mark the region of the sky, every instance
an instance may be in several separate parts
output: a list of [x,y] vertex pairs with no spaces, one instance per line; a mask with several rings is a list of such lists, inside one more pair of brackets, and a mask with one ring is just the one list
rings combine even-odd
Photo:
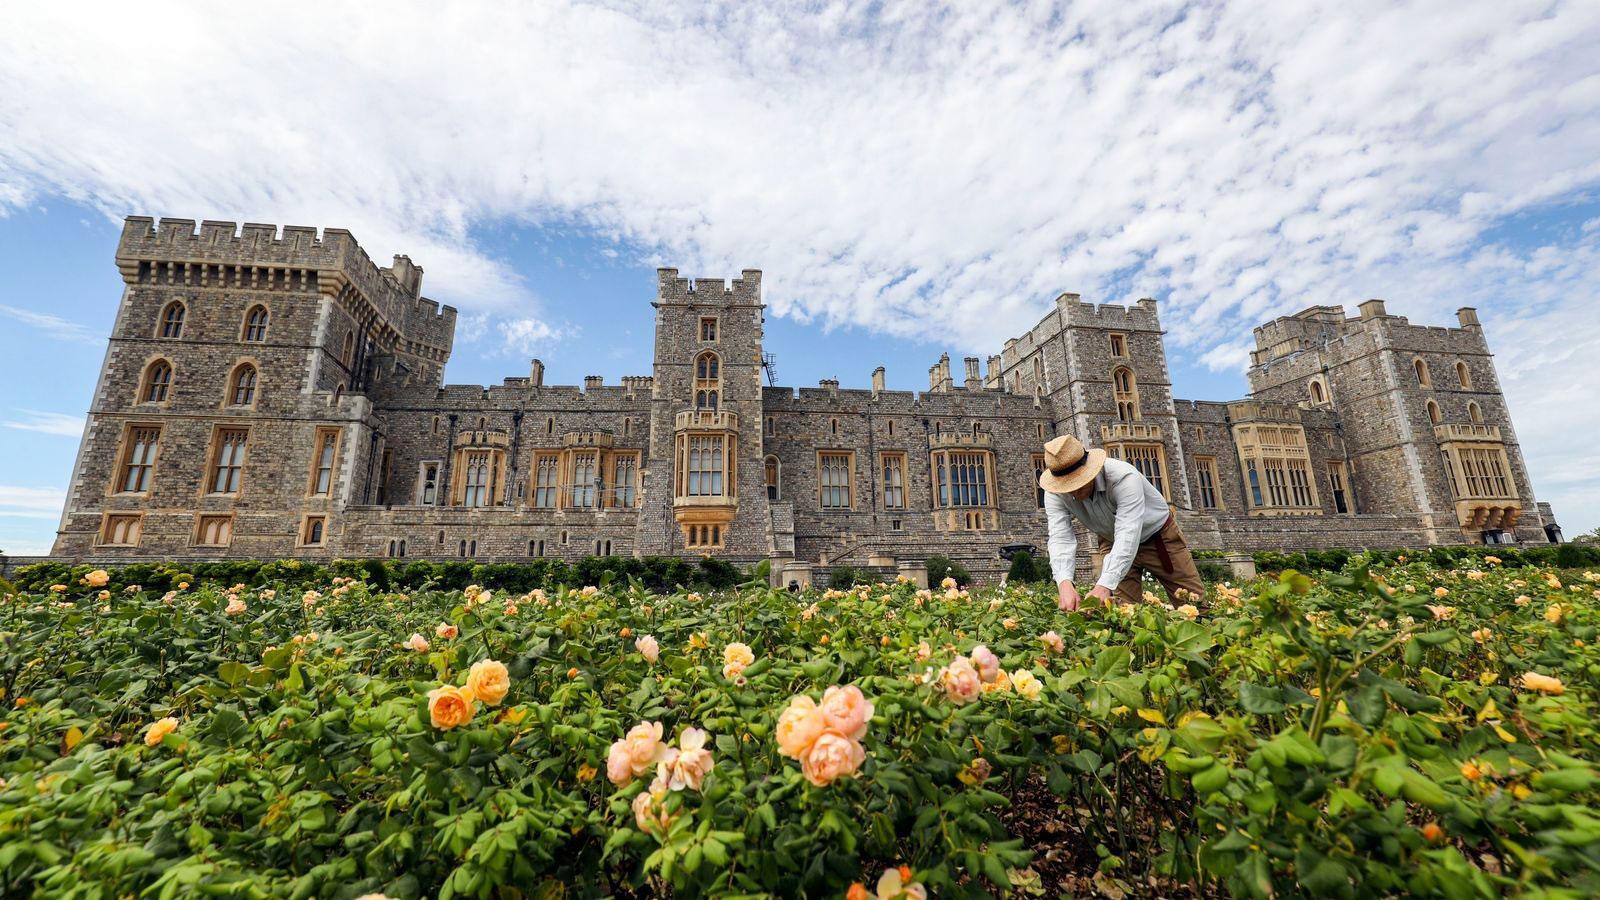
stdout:
[[605,2],[353,4],[325,0],[312,8],[211,3],[23,4],[0,32],[0,379],[0,551],[42,553],[51,541],[121,285],[112,258],[121,218],[129,214],[349,228],[376,261],[404,252],[425,269],[424,293],[462,312],[448,382],[493,384],[543,358],[552,383],[649,373],[654,267],[717,278],[760,268],[780,383],[865,385],[874,366],[886,365],[891,388],[921,389],[939,353],[985,357],[1038,320],[1064,290],[1099,303],[1158,298],[1177,395],[1201,400],[1240,397],[1252,325],[1310,306],[1386,298],[1391,314],[1451,326],[1457,306],[1479,308],[1538,497],[1552,502],[1569,537],[1600,525],[1600,129],[1600,2],[1029,2],[1006,5],[895,0],[867,3]]

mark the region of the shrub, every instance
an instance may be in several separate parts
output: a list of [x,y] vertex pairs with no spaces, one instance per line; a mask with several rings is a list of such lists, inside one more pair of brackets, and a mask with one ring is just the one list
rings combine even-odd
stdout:
[[959,563],[941,554],[928,557],[926,564],[928,571],[929,586],[938,587],[946,577],[953,578],[958,584],[965,585],[971,582],[971,577],[967,570]]
[[1047,576],[1042,575],[1031,554],[1025,551],[1020,551],[1013,555],[1007,577],[1007,583],[1024,584],[1047,580]]

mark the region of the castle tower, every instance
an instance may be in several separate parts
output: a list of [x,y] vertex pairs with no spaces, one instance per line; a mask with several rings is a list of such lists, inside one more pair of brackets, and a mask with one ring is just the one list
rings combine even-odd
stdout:
[[762,463],[762,352],[763,308],[759,270],[744,270],[736,280],[679,278],[675,269],[659,269],[658,275],[651,430],[645,507],[641,510],[639,552],[646,554],[702,553],[753,559],[767,556],[770,550],[768,511]]

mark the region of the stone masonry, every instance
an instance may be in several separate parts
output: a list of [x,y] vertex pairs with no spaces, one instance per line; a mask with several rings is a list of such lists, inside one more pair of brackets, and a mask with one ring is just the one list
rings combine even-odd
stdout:
[[125,287],[85,429],[53,556],[109,563],[152,559],[394,557],[496,561],[593,555],[715,555],[732,561],[890,566],[948,554],[981,576],[1002,571],[1001,546],[1045,547],[1045,524],[1035,480],[1043,441],[1066,431],[1137,465],[1167,493],[1194,546],[1230,550],[1389,547],[1445,543],[1544,542],[1557,533],[1547,505],[1536,502],[1481,326],[1471,308],[1459,311],[1459,328],[1414,326],[1373,299],[1348,319],[1341,307],[1315,307],[1256,328],[1248,399],[1227,403],[1174,400],[1156,302],[1096,306],[1064,293],[1041,322],[988,359],[938,360],[924,392],[886,390],[881,367],[866,388],[783,388],[765,384],[761,272],[748,269],[731,282],[657,274],[653,371],[610,386],[591,376],[580,386],[547,385],[538,359],[525,375],[488,386],[444,384],[457,313],[421,297],[422,269],[403,256],[379,268],[344,230],[129,217],[116,254]]

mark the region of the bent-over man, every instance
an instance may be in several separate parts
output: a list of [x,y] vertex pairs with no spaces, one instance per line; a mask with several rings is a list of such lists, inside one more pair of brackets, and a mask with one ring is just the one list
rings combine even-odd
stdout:
[[1044,490],[1049,535],[1048,549],[1053,577],[1058,585],[1059,607],[1070,612],[1079,608],[1080,596],[1072,580],[1076,563],[1077,541],[1073,526],[1073,519],[1111,545],[1103,560],[1102,572],[1089,596],[1106,601],[1114,591],[1126,602],[1137,602],[1142,596],[1141,573],[1147,572],[1163,585],[1175,601],[1179,588],[1192,592],[1197,600],[1205,591],[1183,535],[1160,491],[1136,468],[1121,460],[1108,458],[1103,449],[1086,450],[1077,438],[1065,434],[1045,444],[1045,465],[1038,482]]

